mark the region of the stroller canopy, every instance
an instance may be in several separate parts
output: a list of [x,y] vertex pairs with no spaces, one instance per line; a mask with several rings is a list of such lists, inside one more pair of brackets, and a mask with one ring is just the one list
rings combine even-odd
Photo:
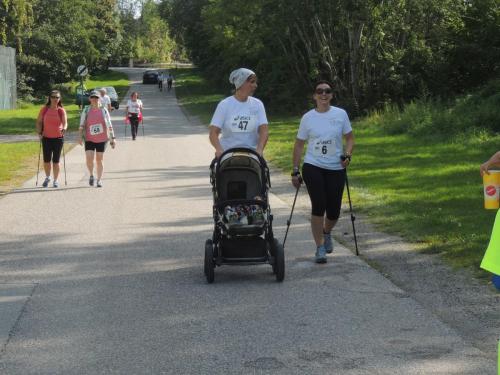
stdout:
[[263,199],[267,196],[266,192],[267,184],[265,168],[266,168],[264,160],[257,155],[253,150],[235,149],[234,151],[230,150],[223,154],[216,168],[216,177],[215,182],[218,195],[218,200],[226,201],[227,200],[244,200]]

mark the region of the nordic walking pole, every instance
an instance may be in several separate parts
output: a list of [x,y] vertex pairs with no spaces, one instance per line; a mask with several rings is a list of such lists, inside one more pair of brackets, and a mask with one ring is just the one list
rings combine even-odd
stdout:
[[36,187],[38,184],[39,171],[40,163],[40,159],[42,143],[41,137],[39,140],[39,152],[38,165],[37,170]]
[[141,120],[142,126],[142,132],[144,138],[144,129],[143,116]]
[[63,158],[64,173],[65,179],[65,186],[67,186],[67,179],[66,168],[65,157],[64,136],[63,138],[63,146],[62,144]]
[[283,242],[283,248],[284,248],[287,237],[287,236],[291,222],[292,217],[294,209],[296,202],[297,196],[300,189],[300,187],[302,183],[302,179],[299,175],[299,186],[297,187],[293,203],[292,208],[289,219],[287,221],[287,228]]
[[[356,255],[359,256],[358,246],[357,243],[357,239],[354,222],[355,221],[355,217],[353,213],[352,204],[350,196],[349,184],[348,183],[347,169],[344,169],[345,173],[345,182],[347,190],[349,205],[350,209],[350,213],[353,230],[353,232],[355,244]],[[343,161],[345,160],[345,156],[340,156]]]

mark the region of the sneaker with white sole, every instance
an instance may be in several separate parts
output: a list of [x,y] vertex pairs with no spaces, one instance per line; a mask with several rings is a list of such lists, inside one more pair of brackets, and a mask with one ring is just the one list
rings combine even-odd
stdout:
[[59,184],[57,180],[54,180],[53,185],[54,188],[59,188]]
[[94,186],[94,176],[92,175],[90,175],[89,180],[89,184],[90,186]]
[[47,176],[42,184],[42,185],[44,188],[48,187],[49,184],[51,180],[50,176]]
[[327,263],[326,250],[324,246],[325,245],[322,245],[318,247],[317,248],[315,256],[315,262],[318,263]]
[[102,180],[97,180],[97,182],[96,186],[99,188],[101,188],[103,185],[101,181]]
[[329,254],[333,252],[333,244],[331,236],[331,233],[324,233],[324,245],[326,252],[327,253]]

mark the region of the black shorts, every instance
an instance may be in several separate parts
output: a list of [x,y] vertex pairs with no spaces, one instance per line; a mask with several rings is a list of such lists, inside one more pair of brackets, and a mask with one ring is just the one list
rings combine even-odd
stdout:
[[51,161],[54,163],[59,163],[61,153],[64,141],[62,137],[60,138],[50,138],[42,137],[43,153],[43,157],[44,163],[50,163]]
[[302,176],[307,188],[310,197],[312,208],[312,215],[317,216],[322,216],[326,213],[328,220],[336,220],[339,218],[345,181],[345,170],[330,170],[304,163],[302,170]]
[[106,148],[107,142],[102,142],[96,143],[89,141],[85,141],[85,151],[92,151],[101,152],[103,153],[104,152]]

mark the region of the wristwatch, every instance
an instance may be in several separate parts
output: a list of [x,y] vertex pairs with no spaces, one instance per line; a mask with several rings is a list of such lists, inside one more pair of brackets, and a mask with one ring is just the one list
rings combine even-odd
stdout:
[[292,172],[291,175],[293,177],[300,175],[300,172],[299,167],[294,167]]

